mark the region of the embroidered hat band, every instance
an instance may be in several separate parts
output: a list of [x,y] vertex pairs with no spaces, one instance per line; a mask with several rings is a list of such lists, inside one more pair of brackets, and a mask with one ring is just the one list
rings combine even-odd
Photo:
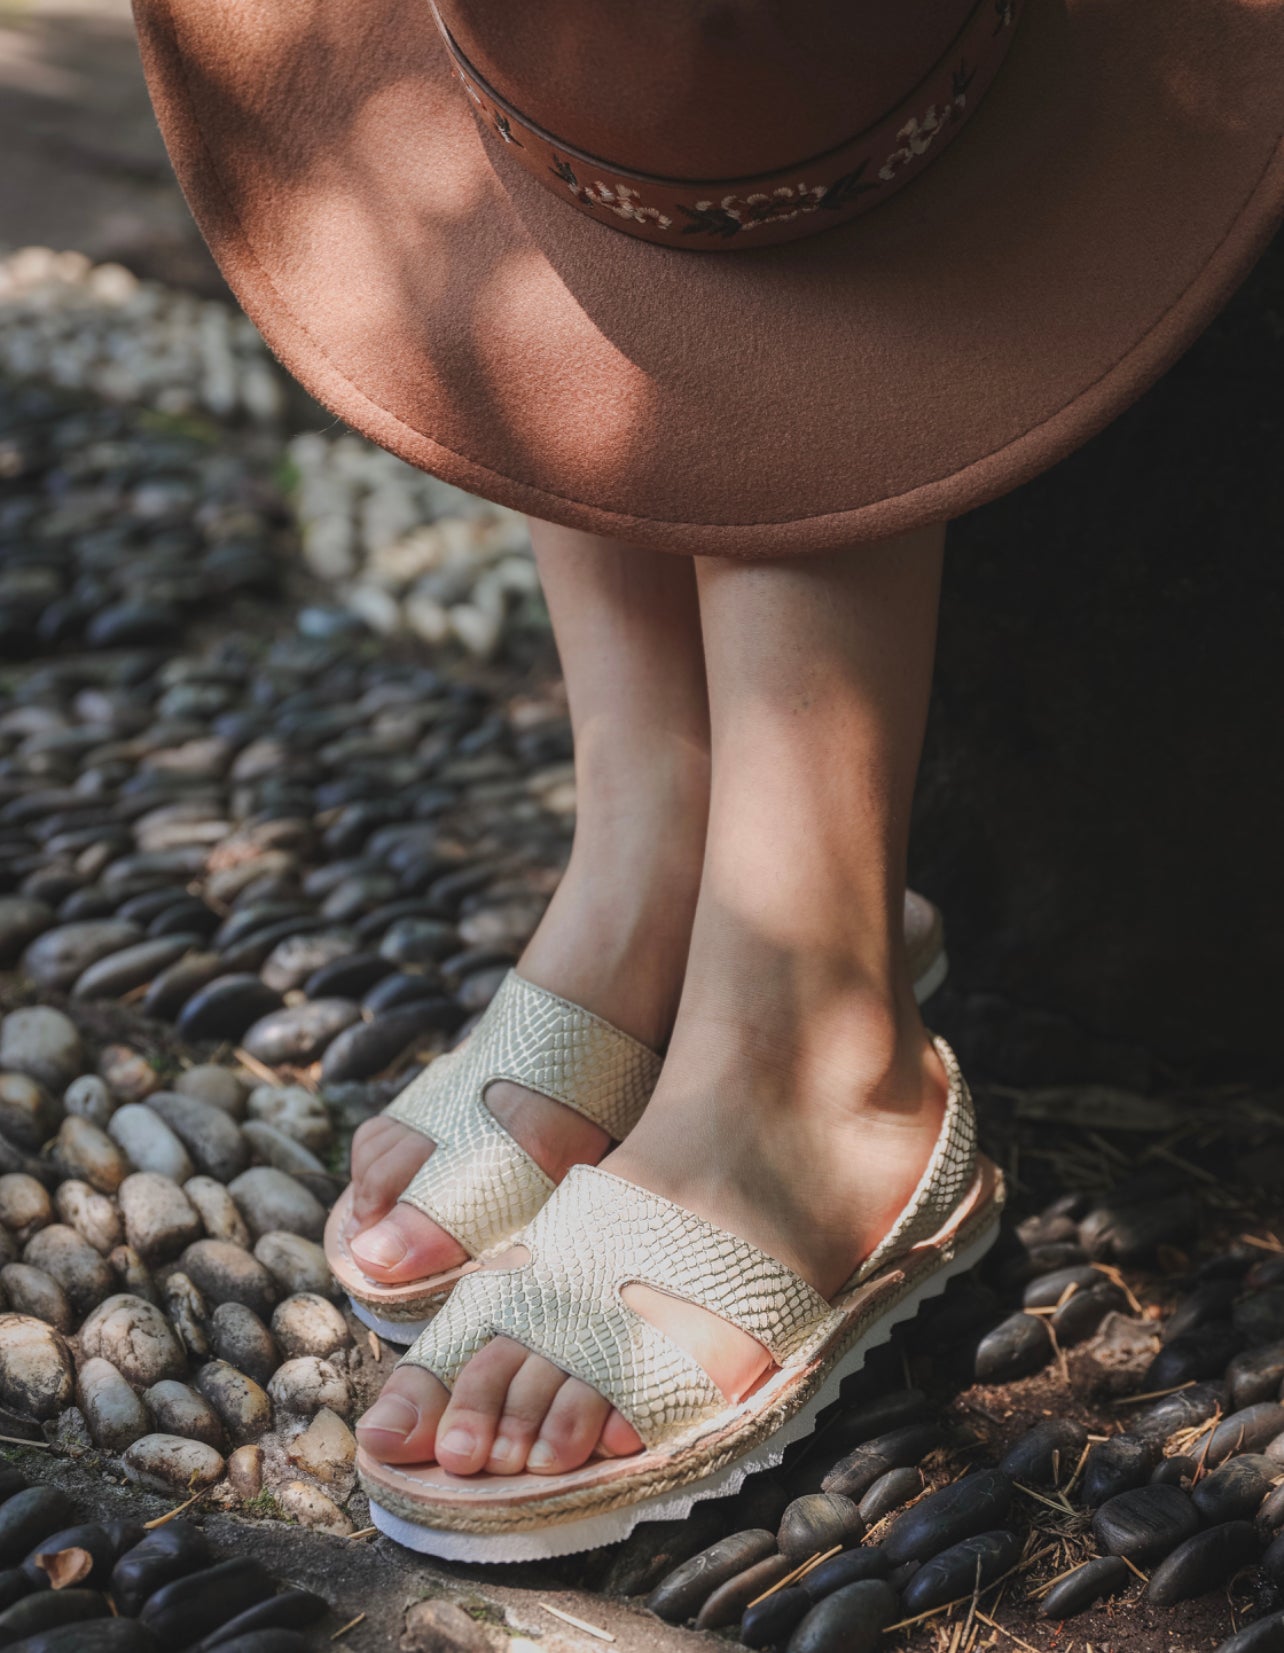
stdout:
[[484,127],[489,126],[519,163],[546,186],[589,215],[646,241],[715,251],[798,239],[860,215],[906,184],[948,145],[981,101],[1004,58],[1016,24],[1020,0],[979,0],[948,49],[906,97],[851,139],[807,161],[746,177],[699,181],[654,176],[593,157],[536,125],[490,85],[463,53],[433,0],[428,0],[456,71]]

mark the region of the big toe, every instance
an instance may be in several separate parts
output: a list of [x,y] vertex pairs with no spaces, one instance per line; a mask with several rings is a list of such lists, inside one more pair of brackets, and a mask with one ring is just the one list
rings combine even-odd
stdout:
[[430,1219],[410,1206],[398,1204],[380,1221],[351,1239],[350,1249],[359,1266],[370,1277],[391,1284],[407,1282],[439,1274],[459,1266],[468,1260],[466,1252],[454,1238]]
[[438,1425],[450,1397],[445,1386],[428,1371],[411,1367],[403,1367],[394,1372],[374,1404],[357,1423],[356,1432],[359,1444],[375,1458],[388,1463],[408,1464],[434,1461]]

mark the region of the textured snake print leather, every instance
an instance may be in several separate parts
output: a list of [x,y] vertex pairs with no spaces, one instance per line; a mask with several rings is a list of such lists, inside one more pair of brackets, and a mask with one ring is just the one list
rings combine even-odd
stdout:
[[[442,1311],[403,1358],[431,1371],[450,1388],[471,1356],[495,1336],[506,1335],[580,1378],[613,1403],[650,1448],[725,1410],[728,1403],[696,1362],[622,1300],[621,1287],[642,1282],[704,1307],[741,1327],[764,1344],[778,1365],[786,1365],[823,1335],[836,1310],[794,1272],[743,1240],[717,1228],[682,1208],[598,1168],[577,1166],[514,1243],[528,1249],[529,1259],[518,1267],[478,1271],[459,1280]],[[897,1253],[940,1230],[970,1185],[975,1170],[975,1130],[969,1093],[947,1044],[936,1041],[950,1079],[950,1096],[938,1144],[912,1200],[891,1232],[848,1284],[864,1280]]]
[[508,1080],[570,1106],[618,1140],[628,1133],[644,1108],[660,1072],[661,1057],[591,1013],[509,972],[464,1047],[432,1062],[384,1112],[433,1140],[436,1149],[400,1197],[438,1223],[474,1257],[505,1241],[532,1219],[554,1190],[554,1184],[484,1105],[484,1092],[492,1081]]

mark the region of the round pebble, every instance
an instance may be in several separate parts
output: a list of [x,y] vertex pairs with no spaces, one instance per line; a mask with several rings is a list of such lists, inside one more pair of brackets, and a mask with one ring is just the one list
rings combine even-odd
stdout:
[[251,1241],[250,1233],[235,1203],[224,1185],[207,1176],[195,1176],[183,1183],[183,1192],[199,1216],[207,1237],[228,1242],[243,1248],[249,1248]]
[[352,1395],[346,1378],[331,1363],[312,1356],[302,1356],[288,1360],[280,1366],[268,1384],[268,1393],[273,1403],[283,1414],[311,1417],[324,1406],[344,1419],[350,1418],[353,1408]]
[[10,1263],[0,1270],[0,1286],[13,1312],[43,1321],[65,1335],[73,1332],[77,1318],[61,1285],[43,1270],[24,1263]]
[[156,1091],[149,1096],[147,1106],[161,1117],[179,1139],[200,1171],[226,1183],[243,1171],[249,1160],[249,1148],[239,1127],[220,1110],[193,1097],[174,1092]]
[[1039,1609],[1041,1616],[1056,1620],[1064,1620],[1085,1611],[1099,1600],[1118,1593],[1129,1585],[1135,1576],[1121,1556],[1109,1555],[1089,1560],[1061,1579],[1043,1596]]
[[22,1259],[31,1266],[41,1269],[57,1281],[65,1293],[74,1313],[82,1317],[111,1293],[115,1283],[114,1275],[106,1261],[73,1229],[64,1224],[56,1223],[40,1229],[27,1244]]
[[122,1466],[128,1479],[144,1488],[167,1493],[176,1492],[187,1495],[212,1485],[223,1476],[225,1460],[217,1450],[201,1442],[167,1434],[153,1433],[139,1438],[125,1451]]
[[680,1624],[692,1619],[716,1588],[776,1552],[775,1535],[762,1529],[749,1529],[724,1538],[683,1562],[664,1577],[646,1598],[645,1606],[659,1618],[671,1624]]
[[201,1367],[195,1378],[195,1386],[216,1412],[230,1440],[235,1446],[256,1441],[272,1426],[272,1403],[262,1387],[247,1375],[221,1360],[214,1360]]
[[1216,1588],[1259,1557],[1263,1544],[1251,1521],[1231,1521],[1194,1534],[1167,1555],[1151,1573],[1145,1599],[1157,1606],[1169,1607]]
[[19,1314],[0,1315],[0,1403],[18,1415],[43,1420],[55,1417],[71,1400],[74,1386],[74,1368],[70,1350],[60,1334],[41,1320]]
[[254,1256],[267,1270],[281,1293],[289,1295],[305,1292],[333,1296],[337,1289],[320,1245],[299,1235],[275,1229],[263,1234],[254,1245]]
[[55,1193],[55,1207],[60,1219],[102,1256],[107,1256],[123,1239],[122,1220],[116,1205],[106,1196],[91,1188],[89,1184],[75,1179],[70,1179],[60,1184]]
[[290,1296],[278,1304],[272,1315],[272,1333],[280,1349],[287,1358],[308,1355],[324,1358],[351,1344],[352,1338],[343,1316],[331,1301],[319,1294],[301,1293]]
[[136,1388],[145,1389],[165,1378],[184,1378],[187,1364],[183,1349],[160,1310],[151,1303],[130,1294],[118,1294],[109,1297],[87,1318],[80,1330],[80,1345],[86,1355],[100,1357],[110,1362]]
[[273,1334],[254,1311],[238,1302],[223,1302],[215,1309],[211,1318],[211,1341],[215,1354],[222,1360],[246,1373],[261,1385],[266,1385],[281,1361],[281,1351]]
[[1284,1475],[1284,1466],[1263,1455],[1247,1453],[1230,1459],[1195,1484],[1191,1493],[1192,1500],[1203,1519],[1211,1524],[1249,1518],[1255,1515],[1275,1481]]
[[863,1533],[865,1524],[855,1502],[841,1493],[819,1492],[795,1499],[785,1510],[777,1535],[780,1552],[796,1563],[829,1549],[836,1544],[845,1546],[858,1542]]
[[125,1378],[108,1360],[96,1357],[83,1361],[77,1374],[76,1399],[95,1445],[104,1450],[119,1453],[148,1432],[151,1426],[147,1411]]
[[229,1184],[229,1191],[256,1239],[276,1230],[284,1230],[314,1240],[321,1240],[325,1224],[325,1209],[312,1193],[293,1177],[275,1168],[262,1166],[250,1169]]
[[141,1170],[126,1178],[119,1189],[118,1198],[128,1242],[148,1264],[170,1261],[203,1235],[203,1226],[200,1217],[181,1187],[167,1176]]
[[154,1110],[144,1104],[128,1103],[116,1110],[107,1123],[107,1133],[139,1171],[155,1173],[181,1185],[193,1175],[192,1163],[185,1146]]
[[224,1449],[226,1438],[218,1416],[205,1398],[187,1384],[174,1380],[163,1380],[145,1391],[142,1398],[154,1431],[199,1441],[219,1451]]
[[1119,1494],[1100,1506],[1093,1516],[1092,1531],[1100,1547],[1109,1554],[1121,1556],[1144,1570],[1163,1558],[1199,1528],[1200,1517],[1189,1496],[1178,1488],[1161,1484],[1139,1488]]
[[203,1239],[188,1247],[181,1256],[181,1267],[211,1303],[237,1302],[250,1309],[263,1321],[269,1321],[277,1296],[276,1287],[268,1271],[246,1250],[227,1241]]

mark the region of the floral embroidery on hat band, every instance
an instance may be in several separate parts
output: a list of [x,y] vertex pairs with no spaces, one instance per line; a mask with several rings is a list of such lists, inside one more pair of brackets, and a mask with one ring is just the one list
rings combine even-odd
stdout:
[[903,102],[855,138],[798,167],[718,184],[659,178],[593,159],[536,126],[492,89],[467,60],[431,0],[429,1],[455,68],[481,122],[524,169],[590,216],[643,239],[670,245],[714,249],[767,244],[791,240],[852,219],[900,189],[950,142],[979,104],[1008,50],[1021,0],[979,0],[947,53]]

